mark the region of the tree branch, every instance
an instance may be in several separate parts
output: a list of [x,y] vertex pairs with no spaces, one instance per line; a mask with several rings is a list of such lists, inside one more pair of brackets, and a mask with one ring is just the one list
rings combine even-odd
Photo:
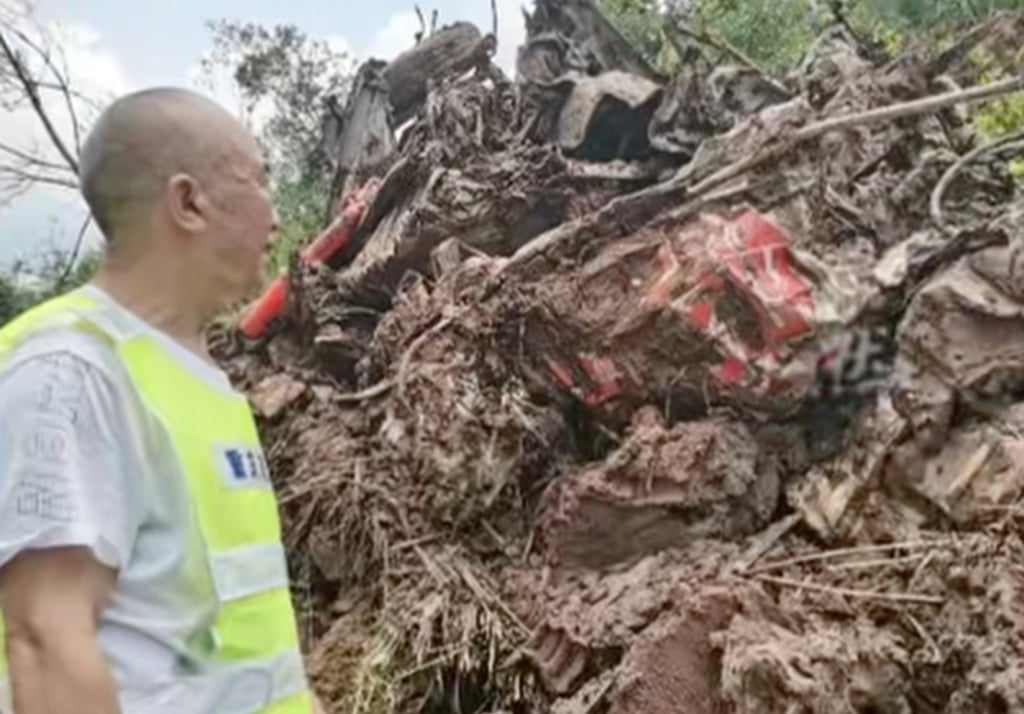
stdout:
[[66,172],[70,170],[65,164],[59,164],[45,160],[15,148],[7,144],[0,142],[0,152],[3,152],[23,161],[28,165],[50,170],[62,171]]
[[723,54],[731,56],[741,64],[757,71],[766,76],[767,74],[753,59],[725,39],[713,36],[709,31],[705,30],[698,32],[690,28],[679,18],[666,18],[666,28],[671,32],[677,32],[718,51]]
[[953,164],[942,177],[933,191],[930,202],[930,213],[934,225],[945,233],[952,233],[951,229],[944,220],[942,202],[950,186],[962,170],[971,163],[980,157],[991,152],[1020,151],[1024,146],[1024,131],[1019,131],[978,146],[964,155]]
[[57,131],[43,105],[36,87],[28,72],[2,32],[0,32],[0,49],[7,58],[13,69],[24,91],[51,140],[70,168],[76,175],[80,172],[77,159],[69,150]]
[[59,91],[63,96],[72,126],[72,130],[75,146],[75,156],[80,158],[82,145],[81,134],[82,130],[71,92],[68,79],[69,75],[66,56],[62,48],[58,46],[63,66],[61,71],[47,59],[47,65],[51,68],[51,72],[56,80],[59,87]]
[[422,39],[426,37],[427,31],[426,23],[422,12],[419,5],[415,5],[414,8],[420,24],[420,31],[415,36],[417,46],[421,41]]
[[16,199],[25,194],[31,188],[31,184],[27,182],[15,183],[7,187],[3,186],[2,182],[0,182],[0,207],[8,205]]
[[[102,105],[94,99],[86,95],[79,91],[72,89],[66,90],[76,99],[86,103],[95,110],[102,110]],[[34,83],[37,89],[60,92],[66,91],[61,85],[54,83],[43,81],[38,81]]]
[[57,290],[61,290],[64,286],[71,273],[78,258],[88,228],[92,221],[92,215],[90,211],[87,215],[80,229],[72,252],[56,284]]
[[79,187],[78,183],[70,180],[54,176],[48,176],[44,174],[35,173],[14,167],[0,166],[0,175],[6,174],[19,181],[41,183],[77,190]]

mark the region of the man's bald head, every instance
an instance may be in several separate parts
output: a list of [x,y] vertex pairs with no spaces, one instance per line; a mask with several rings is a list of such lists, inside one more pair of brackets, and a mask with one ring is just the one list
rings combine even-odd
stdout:
[[219,160],[251,139],[237,120],[212,101],[187,90],[167,88],[142,91],[117,99],[98,119],[83,148],[80,178],[83,196],[102,232],[112,241],[131,231],[160,200],[169,179],[178,174],[187,174],[203,182],[215,170]]

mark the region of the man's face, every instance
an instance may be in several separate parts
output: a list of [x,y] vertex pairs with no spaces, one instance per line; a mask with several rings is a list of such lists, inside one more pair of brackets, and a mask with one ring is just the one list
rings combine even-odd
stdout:
[[256,143],[247,137],[239,138],[236,147],[227,153],[216,168],[216,183],[210,189],[211,204],[210,225],[211,248],[209,257],[212,262],[218,287],[226,304],[231,304],[248,297],[261,286],[265,274],[272,237],[277,228],[277,216],[271,200],[270,178],[266,164]]

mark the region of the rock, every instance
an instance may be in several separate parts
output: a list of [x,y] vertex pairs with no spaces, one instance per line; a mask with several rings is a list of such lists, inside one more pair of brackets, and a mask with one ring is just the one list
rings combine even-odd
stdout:
[[307,385],[285,374],[279,374],[267,378],[258,385],[250,395],[250,399],[256,412],[261,416],[268,419],[272,419],[279,415],[292,403],[305,393]]

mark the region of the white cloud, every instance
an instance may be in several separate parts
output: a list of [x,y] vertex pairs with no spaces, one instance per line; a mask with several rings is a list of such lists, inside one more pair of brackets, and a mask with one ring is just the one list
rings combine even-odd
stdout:
[[[374,58],[389,61],[399,54],[413,47],[415,43],[415,36],[421,29],[419,19],[414,11],[409,10],[393,14],[370,42],[362,54],[362,59]],[[429,17],[424,18],[429,21]]]
[[103,37],[93,28],[81,23],[63,25],[55,22],[50,29],[54,36],[63,48],[74,86],[85,94],[105,99],[111,99],[133,90],[135,85],[123,65],[115,55],[103,45]]
[[346,37],[338,34],[331,34],[326,37],[325,41],[329,49],[335,53],[342,54],[353,57],[355,53],[351,44]]
[[[420,22],[415,12],[410,10],[398,12],[390,16],[381,29],[359,54],[360,59],[376,58],[389,61],[402,52],[413,47],[416,33],[421,29]],[[522,9],[532,5],[532,0],[497,0],[498,21],[498,48],[495,61],[507,74],[514,75],[516,54],[525,37],[525,28]],[[492,32],[493,19],[491,14],[490,3],[475,0],[470,4],[465,4],[461,9],[439,17],[438,27],[461,20],[473,22],[483,34]],[[427,14],[424,19],[429,22],[431,18]]]
[[[498,0],[497,4],[498,16],[498,48],[495,61],[507,74],[514,77],[516,58],[518,49],[525,39],[525,25],[523,15],[523,10],[527,5],[527,0]],[[489,23],[483,31],[490,32],[492,28]]]

